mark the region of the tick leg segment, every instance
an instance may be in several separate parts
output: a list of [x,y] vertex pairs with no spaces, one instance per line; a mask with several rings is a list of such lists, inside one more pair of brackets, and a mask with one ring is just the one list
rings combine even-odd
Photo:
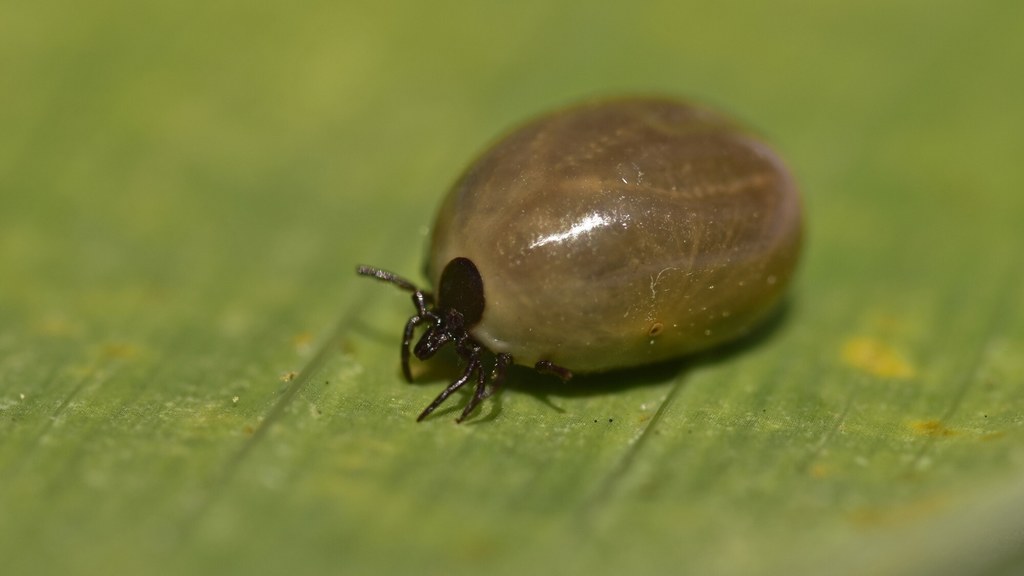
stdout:
[[474,391],[474,393],[458,418],[456,418],[456,423],[460,423],[479,403],[485,396],[486,386],[486,377],[481,365],[477,370],[477,382]]
[[429,415],[449,397],[454,392],[463,386],[468,382],[474,371],[481,371],[479,352],[470,357],[465,370],[459,379],[453,382],[440,393],[431,404],[424,409],[418,417],[417,422],[421,421]]
[[415,315],[408,320],[404,332],[401,350],[401,361],[404,376],[408,382],[414,381],[411,374],[410,361],[410,348],[414,333],[416,327],[429,319],[425,316],[419,315]]
[[431,321],[436,325],[440,324],[440,318],[426,307],[432,296],[419,290],[414,290],[412,297],[413,304],[417,309],[417,314],[411,317],[408,321],[405,327],[401,351],[401,361],[404,376],[409,383],[413,381],[410,365],[410,347],[414,336],[415,328],[421,324]]
[[496,357],[495,365],[491,377],[491,385],[481,399],[482,400],[488,398],[499,391],[503,385],[507,375],[509,368],[514,362],[513,355],[506,353],[499,353]]
[[540,373],[547,374],[552,374],[559,377],[563,382],[571,379],[573,375],[570,370],[546,360],[540,360],[535,365],[535,370]]
[[402,289],[411,292],[415,292],[419,291],[414,284],[400,276],[392,272],[371,266],[361,265],[357,267],[357,274],[365,276],[373,277],[379,280],[393,284]]
[[496,356],[494,369],[491,374],[491,386],[487,386],[487,379],[481,365],[478,371],[477,383],[473,395],[456,421],[457,423],[461,423],[483,400],[489,397],[499,390],[504,381],[509,367],[512,363],[513,359],[511,355],[506,353],[501,353]]
[[413,293],[413,300],[414,304],[421,315],[425,312],[426,306],[434,303],[434,298],[431,293],[421,290],[408,280],[392,272],[371,266],[361,265],[357,267],[357,274],[377,279],[384,282],[390,283],[403,290]]

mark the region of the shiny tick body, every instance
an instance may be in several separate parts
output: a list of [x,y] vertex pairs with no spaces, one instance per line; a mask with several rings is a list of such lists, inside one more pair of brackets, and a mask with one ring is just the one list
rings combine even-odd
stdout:
[[[540,118],[505,137],[474,162],[449,193],[436,219],[427,266],[428,279],[438,290],[438,300],[391,273],[363,266],[358,270],[413,292],[417,313],[407,327],[403,345],[403,364],[408,378],[408,350],[416,325],[430,326],[413,353],[423,360],[451,341],[468,363],[464,374],[420,416],[425,417],[453,391],[473,379],[477,390],[461,417],[465,417],[488,393],[488,380],[499,386],[510,363],[524,364],[568,378],[572,372],[595,372],[646,364],[702,350],[739,337],[755,326],[780,300],[798,259],[801,235],[801,206],[795,183],[775,153],[750,134],[713,111],[665,99],[622,99],[581,105]],[[483,367],[484,350],[495,354],[493,374]]]

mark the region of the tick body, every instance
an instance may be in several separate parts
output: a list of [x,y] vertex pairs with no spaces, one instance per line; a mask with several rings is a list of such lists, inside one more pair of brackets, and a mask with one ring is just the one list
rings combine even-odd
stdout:
[[[487,382],[499,385],[509,364],[524,364],[568,378],[574,372],[597,372],[646,364],[696,352],[739,337],[755,326],[780,300],[798,259],[801,234],[801,207],[796,185],[778,157],[754,136],[710,110],[665,99],[623,99],[580,105],[539,118],[506,136],[475,161],[452,188],[436,217],[426,271],[438,298],[391,273],[363,266],[358,270],[413,292],[417,313],[409,322],[403,343],[403,365],[408,378],[408,351],[416,325],[429,325],[414,354],[423,360],[451,341],[467,363],[465,372],[420,417],[426,416],[455,389],[473,380],[477,390],[461,417],[465,417],[489,392]],[[493,371],[483,366],[487,351],[494,355]]]

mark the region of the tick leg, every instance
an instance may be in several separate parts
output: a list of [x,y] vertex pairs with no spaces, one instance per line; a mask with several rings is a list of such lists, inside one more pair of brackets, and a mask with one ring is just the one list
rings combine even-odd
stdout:
[[418,417],[416,421],[421,421],[429,415],[449,397],[454,392],[466,384],[469,380],[473,372],[480,370],[480,362],[479,355],[475,355],[470,358],[465,371],[460,378],[453,382],[439,394],[431,404],[424,409]]
[[414,292],[419,291],[413,283],[398,275],[392,272],[371,266],[361,265],[357,267],[357,274],[375,278],[381,281],[390,283],[398,287],[403,290]]
[[410,348],[414,333],[416,327],[425,321],[425,317],[417,315],[410,318],[406,325],[404,332],[401,350],[401,360],[403,373],[408,383],[414,381],[411,374],[410,361]]
[[473,395],[465,407],[460,416],[456,419],[456,423],[461,423],[486,396],[486,380],[485,373],[481,366],[478,366],[477,373],[477,383]]
[[513,358],[510,354],[502,353],[497,355],[491,377],[491,385],[487,387],[482,366],[478,372],[478,382],[473,396],[459,417],[455,422],[460,423],[484,400],[490,397],[500,389],[504,382],[509,367],[513,362]]
[[427,305],[432,301],[432,297],[428,294],[420,290],[416,290],[413,292],[412,299],[413,303],[416,308],[419,315],[422,316],[427,315]]
[[503,385],[509,369],[513,362],[513,358],[511,354],[505,353],[501,353],[496,356],[494,369],[492,374],[491,385],[481,399],[485,399],[498,392]]
[[544,374],[552,374],[557,376],[563,380],[563,382],[570,380],[573,375],[570,370],[546,360],[540,360],[535,365],[535,370]]

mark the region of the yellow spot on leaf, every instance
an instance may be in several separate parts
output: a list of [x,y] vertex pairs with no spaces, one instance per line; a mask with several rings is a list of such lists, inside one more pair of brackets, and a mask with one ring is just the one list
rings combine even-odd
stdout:
[[872,375],[886,378],[907,379],[913,377],[917,372],[910,362],[901,352],[881,341],[870,337],[855,337],[847,340],[843,345],[841,352],[842,361],[852,367]]
[[115,359],[124,359],[134,357],[140,352],[139,348],[132,344],[128,343],[107,343],[101,347],[101,355],[106,358]]
[[293,336],[293,344],[297,352],[302,353],[308,352],[313,342],[313,335],[308,332],[302,332]]
[[947,427],[940,421],[935,420],[926,420],[922,421],[914,421],[910,422],[909,426],[916,434],[933,437],[946,437],[956,435],[957,431]]
[[821,479],[825,478],[831,475],[831,469],[826,465],[822,463],[816,463],[810,467],[809,474],[812,478]]
[[51,316],[44,319],[36,325],[37,331],[43,335],[56,337],[75,336],[79,331],[79,327],[70,322],[62,317],[56,316]]
[[933,496],[916,501],[905,503],[895,503],[889,506],[882,507],[876,506],[864,507],[853,510],[849,515],[850,520],[856,525],[865,528],[871,528],[896,525],[919,521],[936,513],[946,506],[946,498],[939,496]]
[[298,373],[294,371],[288,371],[290,372],[283,373],[279,379],[283,382],[291,382],[297,377]]

